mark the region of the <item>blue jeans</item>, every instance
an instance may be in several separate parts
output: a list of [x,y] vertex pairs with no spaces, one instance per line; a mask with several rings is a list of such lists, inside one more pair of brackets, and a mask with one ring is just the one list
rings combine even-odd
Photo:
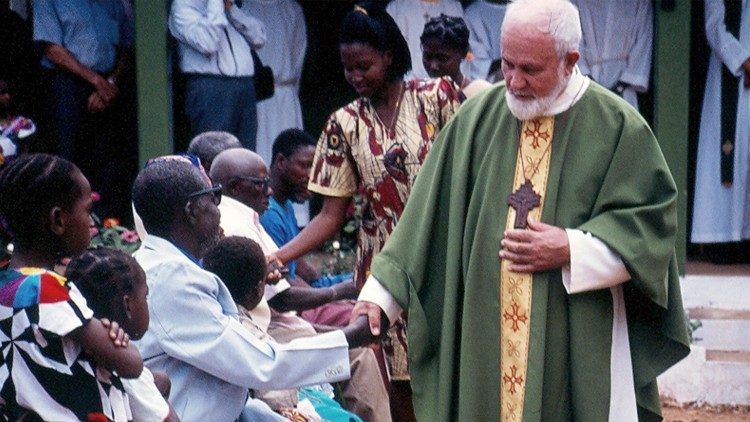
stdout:
[[237,137],[245,148],[255,150],[257,126],[256,97],[253,77],[233,77],[214,75],[188,74],[186,79],[185,96],[185,111],[190,123],[192,136],[208,131],[225,131],[231,133]]

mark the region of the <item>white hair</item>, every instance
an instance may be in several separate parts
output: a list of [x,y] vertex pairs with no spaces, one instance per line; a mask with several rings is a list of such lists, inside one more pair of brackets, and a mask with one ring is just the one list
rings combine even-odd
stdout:
[[540,31],[553,37],[558,55],[562,58],[567,52],[579,49],[582,33],[578,8],[567,0],[514,0],[507,8],[503,22],[503,32],[507,23],[534,25]]

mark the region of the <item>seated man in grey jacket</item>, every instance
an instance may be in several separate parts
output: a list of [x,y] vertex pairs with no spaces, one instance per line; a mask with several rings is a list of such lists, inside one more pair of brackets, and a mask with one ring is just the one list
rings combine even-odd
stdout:
[[219,226],[220,214],[217,206],[221,199],[221,185],[211,186],[204,174],[190,163],[172,160],[154,162],[140,172],[133,186],[133,202],[149,235],[135,257],[146,273],[149,290],[148,300],[150,319],[149,329],[137,344],[149,368],[167,373],[172,381],[171,403],[182,420],[236,420],[246,406],[257,408],[258,420],[274,420],[270,409],[248,399],[248,388],[275,389],[342,380],[349,377],[347,334],[338,330],[311,338],[302,338],[283,345],[265,342],[252,335],[239,322],[237,309],[227,288],[217,276],[202,269],[200,261],[204,254],[223,234]]

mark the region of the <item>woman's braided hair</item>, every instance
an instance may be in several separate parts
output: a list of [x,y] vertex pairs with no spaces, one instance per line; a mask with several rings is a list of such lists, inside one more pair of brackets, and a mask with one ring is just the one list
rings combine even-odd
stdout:
[[432,18],[426,23],[422,34],[420,40],[422,44],[431,39],[437,39],[440,43],[458,51],[465,55],[469,50],[469,40],[470,32],[463,18],[441,14],[440,16]]

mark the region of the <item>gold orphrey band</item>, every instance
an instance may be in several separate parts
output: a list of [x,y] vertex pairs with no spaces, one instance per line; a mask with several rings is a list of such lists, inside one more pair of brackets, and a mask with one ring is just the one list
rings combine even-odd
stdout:
[[[529,350],[533,273],[519,273],[508,271],[508,261],[502,261],[500,278],[500,421],[522,421],[523,414]],[[536,220],[540,219],[543,208],[550,163],[552,138],[554,126],[554,117],[544,117],[537,119],[523,122],[520,138],[512,192],[518,189],[527,179],[531,181],[535,192],[541,196],[541,204],[529,212],[529,216]],[[506,229],[513,229],[516,215],[516,210],[509,206]]]

